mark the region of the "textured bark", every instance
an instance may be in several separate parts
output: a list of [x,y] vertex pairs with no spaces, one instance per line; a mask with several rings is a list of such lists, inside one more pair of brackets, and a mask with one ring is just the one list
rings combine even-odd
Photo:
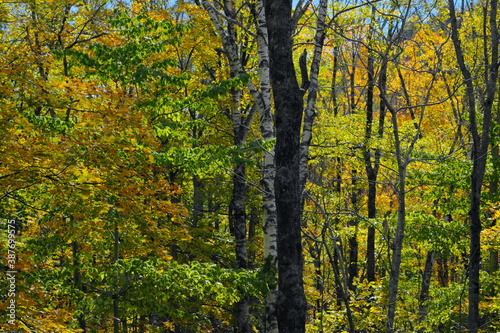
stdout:
[[[424,270],[422,274],[422,279],[421,290],[419,298],[419,305],[420,321],[424,321],[427,315],[428,309],[427,305],[425,303],[428,299],[432,273],[432,270],[434,262],[434,251],[429,251],[427,254]],[[419,331],[423,333],[423,330]]]
[[[388,306],[387,325],[386,329],[387,333],[390,333],[394,332],[394,322],[396,310],[396,306],[398,289],[399,277],[402,255],[402,250],[405,230],[406,222],[405,186],[406,180],[406,162],[401,161],[398,165],[398,181],[396,194],[398,199],[398,204],[397,225],[394,240],[394,248],[391,260],[391,266],[388,295]],[[398,143],[396,143],[396,147],[398,147]]]
[[[209,15],[214,26],[222,41],[224,52],[228,60],[231,78],[246,74],[242,64],[242,56],[239,51],[235,23],[237,19],[236,12],[234,8],[232,0],[225,0],[222,4],[224,15],[221,15],[213,4],[207,0],[205,0],[201,3]],[[233,174],[233,189],[232,198],[230,206],[230,223],[234,233],[236,245],[235,249],[237,265],[238,268],[248,268],[247,237],[246,233],[247,223],[245,202],[247,185],[246,180],[245,167],[244,163],[240,163],[235,166]],[[240,102],[241,94],[241,90],[232,90],[232,96],[233,104],[231,112],[231,118],[233,126],[234,144],[239,148],[246,142],[246,138],[257,108],[253,108],[245,118],[242,114]],[[238,332],[242,333],[251,332],[250,318],[249,313],[248,297],[243,297],[237,305],[237,312],[236,316],[238,324]],[[225,25],[221,21],[222,16],[227,18]],[[250,91],[255,94],[256,90],[251,86]]]
[[[377,177],[380,158],[375,157],[375,162],[373,166],[372,159],[370,150],[363,146],[363,152],[368,183],[368,193],[367,200],[368,218],[372,219],[376,217],[376,183]],[[367,67],[368,80],[367,81],[367,91],[366,114],[365,137],[366,145],[372,137],[374,92],[375,85],[374,72],[374,58],[371,51],[368,56]],[[368,227],[367,242],[367,277],[368,281],[375,281],[375,228],[371,226]]]
[[[230,222],[233,227],[236,246],[235,249],[237,268],[248,269],[247,234],[247,227],[246,206],[245,202],[247,189],[246,178],[246,169],[244,163],[238,163],[235,167],[233,173],[233,187],[232,198],[230,206]],[[237,147],[241,147],[245,143],[248,130],[248,126],[244,124],[239,107],[239,92],[233,92],[233,101],[235,105],[233,108],[232,116],[234,136],[234,142]],[[248,297],[244,296],[238,303],[237,310],[238,333],[244,333],[251,332],[251,328],[249,320],[249,312]]]
[[314,40],[314,51],[310,71],[310,78],[306,79],[303,75],[302,89],[308,90],[307,101],[304,113],[304,119],[301,142],[300,161],[300,183],[303,191],[307,178],[307,165],[309,158],[309,149],[312,138],[312,132],[314,121],[316,114],[316,104],[319,87],[318,80],[319,72],[325,37],[326,37],[326,26],[325,19],[326,19],[328,0],[320,0],[319,4],[315,35]]
[[[264,143],[275,139],[274,126],[271,111],[271,90],[269,63],[268,38],[268,33],[263,0],[257,0],[257,11],[254,15],[257,22],[257,39],[259,63],[260,94],[256,102],[260,105],[260,130]],[[264,159],[262,169],[263,207],[264,256],[273,269],[277,266],[277,221],[274,183],[275,177],[274,148],[264,151]],[[266,300],[264,320],[264,333],[278,333],[278,325],[276,305],[278,293],[278,288],[277,283],[270,285],[270,290]]]
[[236,256],[237,268],[247,268],[247,260],[248,262],[247,253],[246,216],[245,198],[246,194],[245,165],[242,163],[236,166],[233,172],[233,185],[232,200],[230,206],[230,215],[231,223],[233,226],[234,235],[236,243]]
[[[275,139],[273,120],[271,112],[271,104],[268,44],[268,35],[263,1],[259,0],[254,12],[257,24],[257,36],[259,63],[259,74],[260,84],[258,90],[250,80],[247,86],[255,104],[255,109],[260,113],[260,128],[263,140],[268,141]],[[274,148],[264,152],[264,160],[262,168],[263,210],[264,255],[271,266],[277,266],[277,223],[275,197],[274,182],[275,177]],[[218,33],[221,37],[225,53],[228,59],[231,72],[236,75],[247,74],[238,58],[238,45],[236,37],[230,28],[233,23],[227,22],[228,29],[221,21],[221,15],[213,4],[206,0],[201,2],[208,13]],[[266,311],[264,323],[265,332],[276,333],[278,329],[276,310],[277,286],[271,285],[269,294],[266,301]],[[231,15],[233,11],[227,8],[230,2],[225,1],[224,16],[234,19]],[[245,311],[242,306],[239,311]]]
[[[454,1],[448,0],[448,6],[450,17],[451,35],[459,68],[466,88],[467,102],[469,117],[469,127],[472,137],[472,152],[473,166],[471,174],[471,190],[469,215],[470,225],[469,270],[469,303],[467,327],[469,332],[477,333],[481,325],[479,312],[480,290],[480,278],[479,280],[481,255],[480,249],[481,215],[480,209],[482,188],[486,167],[487,157],[492,116],[492,108],[497,84],[499,60],[498,47],[497,12],[498,0],[490,1],[489,22],[490,34],[483,36],[485,47],[489,46],[489,50],[485,56],[483,65],[486,70],[483,82],[475,81],[466,63],[459,35],[459,26],[456,15]],[[476,119],[477,115],[476,96],[484,89],[484,96],[481,107],[483,123],[480,132]],[[485,10],[485,22],[488,14]],[[491,54],[491,63],[487,60]]]
[[304,293],[303,278],[303,265],[301,235],[301,187],[299,181],[300,147],[300,135],[303,106],[303,94],[296,79],[296,75],[292,55],[292,40],[293,22],[291,18],[291,12],[292,2],[287,0],[267,0],[265,3],[266,19],[268,26],[271,82],[274,94],[276,137],[275,159],[276,165],[275,191],[276,199],[278,231],[278,285],[279,289],[278,312],[277,310],[279,331],[283,333],[300,333],[305,332],[305,326],[307,306]]

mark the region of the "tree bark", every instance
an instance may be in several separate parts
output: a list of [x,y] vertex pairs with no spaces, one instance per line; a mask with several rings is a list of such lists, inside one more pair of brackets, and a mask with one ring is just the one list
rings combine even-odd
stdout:
[[[357,237],[357,233],[359,221],[358,221],[357,217],[352,217],[348,223],[349,227],[353,227],[355,230],[353,235],[349,237],[348,244],[349,242],[349,254],[348,277],[348,288],[353,291],[356,289],[354,283],[354,279],[358,277],[359,270],[358,265],[358,255],[359,249]],[[352,210],[357,213],[359,211],[358,206],[358,202],[361,190],[357,186],[357,182],[358,178],[356,170],[352,170],[352,179],[351,184],[352,188],[351,199]]]
[[318,79],[321,60],[326,34],[326,25],[325,21],[327,16],[327,10],[328,0],[320,0],[318,12],[316,30],[314,40],[314,50],[310,73],[310,78],[306,79],[303,78],[302,89],[308,90],[307,101],[304,113],[304,119],[301,142],[300,161],[300,182],[303,193],[307,179],[307,166],[309,158],[309,150],[312,138],[312,133],[314,121],[316,114],[316,105],[319,86]]
[[[256,103],[260,104],[260,129],[263,141],[268,142],[275,139],[274,125],[271,110],[271,88],[269,62],[268,35],[267,25],[263,0],[257,0],[257,11],[254,15],[257,22],[257,41],[259,64],[260,93]],[[264,256],[273,271],[277,264],[277,222],[274,181],[275,177],[274,147],[269,150],[264,150],[264,159],[262,169],[262,177],[261,182],[263,190],[263,210]],[[264,320],[264,333],[278,333],[277,306],[278,287],[276,282],[269,286],[270,290],[266,300]]]
[[[375,82],[374,73],[374,59],[371,51],[368,56],[367,67],[368,76],[367,87],[366,115],[365,136],[365,140],[366,142],[363,148],[363,152],[368,183],[367,206],[368,214],[368,218],[372,219],[376,218],[376,195],[377,189],[376,184],[379,166],[380,157],[380,153],[376,153],[380,150],[375,151],[375,160],[372,164],[372,154],[369,147],[366,147],[372,136],[374,96]],[[372,225],[368,227],[367,242],[367,278],[370,282],[375,281],[375,229]]]
[[[427,254],[424,270],[422,274],[422,279],[421,290],[419,298],[419,305],[420,321],[423,322],[427,315],[428,307],[425,303],[428,299],[432,273],[432,270],[434,262],[434,251],[429,251]],[[421,329],[420,332],[424,332]]]
[[334,272],[335,280],[335,287],[337,295],[337,304],[339,307],[342,301],[343,301],[346,308],[346,313],[348,321],[349,327],[349,333],[354,333],[356,332],[351,308],[350,307],[347,273],[341,262],[345,262],[341,250],[341,246],[337,245],[342,243],[338,236],[334,236],[329,228],[331,240],[334,245],[334,251],[333,255],[331,252],[325,241],[325,247],[329,260]]
[[[405,202],[406,192],[405,186],[406,180],[406,161],[398,162],[398,181],[396,186],[397,188],[396,193],[398,201],[397,225],[394,240],[394,248],[391,260],[391,266],[389,286],[387,325],[387,333],[391,333],[394,332],[394,321],[395,317],[398,288],[400,269],[402,257],[402,251],[406,221],[406,206]],[[396,143],[397,148],[398,143]]]
[[[469,271],[469,304],[467,326],[469,332],[477,333],[481,325],[479,309],[480,293],[480,278],[481,244],[480,240],[481,228],[481,195],[486,166],[492,115],[492,108],[497,85],[499,60],[498,53],[498,47],[497,12],[498,0],[491,0],[490,5],[489,19],[490,31],[490,36],[484,36],[484,45],[488,42],[487,38],[490,38],[489,43],[492,62],[487,61],[489,57],[485,57],[483,65],[486,71],[483,82],[475,84],[474,79],[465,60],[464,54],[459,35],[459,27],[453,0],[448,0],[448,7],[450,16],[451,36],[459,68],[466,88],[467,102],[469,117],[469,126],[472,137],[472,150],[473,166],[471,174],[471,188],[469,218],[470,222]],[[484,87],[485,95],[481,107],[483,123],[480,133],[477,122],[476,93],[480,93],[482,87]]]
[[[235,22],[237,22],[236,11],[232,0],[226,0],[222,3],[224,15],[218,12],[215,6],[207,0],[203,0],[202,4],[209,15],[213,24],[222,41],[224,52],[228,60],[231,78],[246,74],[238,48]],[[245,202],[247,186],[246,182],[245,163],[239,163],[234,167],[233,178],[233,190],[230,208],[230,222],[233,228],[236,244],[235,248],[237,265],[238,268],[248,268],[247,238],[246,231],[246,209]],[[241,94],[241,89],[231,91],[233,102],[231,119],[233,127],[234,143],[237,147],[241,147],[245,143],[248,132],[256,110],[261,106],[258,102],[245,118],[242,114],[240,102]],[[244,296],[237,305],[237,312],[238,332],[241,333],[251,332],[248,300],[248,296]],[[250,91],[257,101],[258,93],[251,83],[249,83]],[[225,25],[220,20],[221,16],[226,17],[227,21]]]
[[[376,205],[378,172],[380,167],[381,153],[381,148],[370,149],[367,145],[373,136],[374,112],[374,93],[376,80],[375,75],[375,53],[371,48],[368,52],[367,69],[367,90],[366,113],[365,136],[365,144],[362,148],[368,182],[367,204],[368,218],[375,219],[377,215]],[[367,248],[366,252],[367,268],[367,278],[370,282],[375,281],[375,228],[370,225],[367,231]],[[378,88],[382,95],[386,95],[387,62],[383,62],[379,73],[378,84]],[[385,103],[381,100],[379,110],[378,138],[382,138],[384,134],[385,113],[386,113]],[[371,45],[373,30],[371,26],[368,44]],[[372,9],[372,17],[375,17],[375,6]]]
[[271,82],[274,94],[276,137],[275,161],[276,165],[275,191],[276,199],[278,231],[278,282],[279,296],[277,312],[279,331],[283,333],[305,333],[305,326],[307,306],[304,291],[302,270],[303,266],[301,235],[301,223],[302,203],[301,188],[299,180],[300,164],[300,135],[303,106],[303,94],[297,81],[292,54],[292,42],[293,22],[291,17],[292,1],[288,0],[265,0],[266,19],[268,26]]
[[[260,82],[259,91],[249,80],[248,88],[260,116],[260,129],[263,141],[268,142],[274,140],[275,136],[271,106],[270,81],[267,26],[263,0],[258,0],[256,8],[253,14],[256,19],[256,23],[259,64],[259,76]],[[275,176],[274,147],[265,152],[262,169],[263,207],[264,256],[272,267],[277,266],[277,223],[274,182]],[[233,73],[245,74],[246,72],[238,58],[238,49],[236,37],[230,30],[225,28],[220,19],[224,15],[220,15],[209,1],[205,0],[201,2],[208,13],[218,33],[221,37],[226,56],[228,57],[230,69]],[[266,301],[266,310],[264,324],[265,332],[276,333],[278,329],[276,309],[277,285],[271,285],[269,294]],[[226,10],[224,16],[231,12]],[[227,23],[231,25],[235,23]]]

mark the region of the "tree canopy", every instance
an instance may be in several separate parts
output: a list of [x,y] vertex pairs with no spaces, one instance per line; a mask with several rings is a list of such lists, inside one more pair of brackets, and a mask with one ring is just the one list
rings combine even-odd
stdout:
[[500,330],[500,224],[500,161],[499,36],[498,1],[371,1],[199,0],[193,1],[133,0],[0,1],[0,247],[3,261],[0,277],[0,332],[173,332],[177,333],[206,332],[496,332]]

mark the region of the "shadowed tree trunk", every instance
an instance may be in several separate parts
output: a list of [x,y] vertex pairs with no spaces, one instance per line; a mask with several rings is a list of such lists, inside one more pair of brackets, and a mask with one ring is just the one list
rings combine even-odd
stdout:
[[277,314],[280,333],[300,333],[305,332],[305,326],[307,306],[304,291],[302,270],[303,266],[301,235],[301,208],[302,198],[299,178],[300,164],[300,136],[303,107],[303,93],[297,81],[292,54],[292,42],[293,22],[291,16],[292,0],[265,0],[266,20],[268,25],[271,83],[274,94],[276,138],[275,158],[276,166],[275,191],[277,212],[278,234],[277,244],[278,248],[278,309]]
[[[366,119],[365,128],[365,140],[366,144],[362,148],[368,182],[367,204],[368,218],[373,220],[377,215],[376,203],[377,191],[377,184],[378,172],[380,167],[381,153],[381,148],[370,149],[366,147],[368,143],[373,137],[374,111],[374,93],[376,80],[375,75],[375,52],[369,50],[367,65],[367,75],[368,73],[367,86]],[[366,253],[367,257],[367,277],[368,281],[375,281],[375,227],[370,225],[368,228]],[[379,71],[378,87],[382,95],[386,94],[387,63],[385,61]],[[386,110],[385,103],[381,100],[379,111],[378,137],[382,138],[384,134],[384,127]],[[371,41],[372,29],[370,29],[369,44]],[[372,15],[376,15],[374,6],[372,10]]]
[[[236,31],[237,13],[232,0],[225,0],[221,5],[224,13],[224,17],[218,10],[220,9],[219,4],[216,6],[207,0],[203,0],[201,4],[208,13],[213,24],[222,41],[224,52],[228,60],[230,71],[230,77],[235,78],[242,75],[246,75],[241,54],[238,45],[238,35]],[[245,201],[247,189],[246,175],[244,163],[239,163],[234,167],[233,174],[233,189],[232,198],[230,206],[230,223],[234,232],[236,247],[236,259],[238,268],[248,268],[246,209]],[[233,104],[231,111],[231,118],[233,127],[234,143],[238,148],[245,144],[249,129],[256,112],[259,108],[260,104],[256,103],[245,116],[242,109],[241,102],[242,89],[234,89],[231,91]],[[236,316],[238,324],[238,333],[244,333],[251,332],[249,310],[249,302],[248,297],[244,297],[238,303]],[[256,89],[250,84],[249,89],[253,95],[258,95]],[[221,20],[222,16],[227,20],[224,24]]]
[[[432,273],[432,268],[434,264],[435,259],[434,258],[434,251],[429,251],[427,254],[424,270],[422,274],[422,279],[421,290],[419,298],[419,304],[420,322],[424,321],[427,315],[428,307],[425,303],[428,299]],[[419,332],[425,332],[422,328]]]
[[[496,91],[499,62],[498,45],[497,10],[498,0],[492,0],[489,4],[489,12],[486,3],[484,11],[484,21],[485,25],[489,24],[490,34],[482,36],[485,50],[482,66],[486,69],[483,82],[474,78],[465,59],[459,33],[459,26],[455,10],[454,0],[448,0],[448,6],[450,17],[451,35],[459,68],[465,85],[469,118],[469,127],[472,137],[472,153],[473,165],[471,175],[471,188],[469,218],[470,222],[469,273],[469,303],[467,327],[469,332],[477,333],[481,325],[479,309],[480,291],[480,277],[481,245],[480,236],[482,227],[481,222],[481,195],[486,166],[492,116],[492,108]],[[477,101],[476,96],[482,96],[480,107],[482,115],[482,127],[480,132],[477,122]]]

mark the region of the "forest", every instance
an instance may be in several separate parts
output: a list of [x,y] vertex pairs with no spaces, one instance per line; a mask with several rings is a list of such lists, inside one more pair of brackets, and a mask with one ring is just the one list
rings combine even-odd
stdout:
[[500,132],[498,0],[0,0],[0,331],[8,333],[155,333],[235,333],[500,332],[500,324]]

